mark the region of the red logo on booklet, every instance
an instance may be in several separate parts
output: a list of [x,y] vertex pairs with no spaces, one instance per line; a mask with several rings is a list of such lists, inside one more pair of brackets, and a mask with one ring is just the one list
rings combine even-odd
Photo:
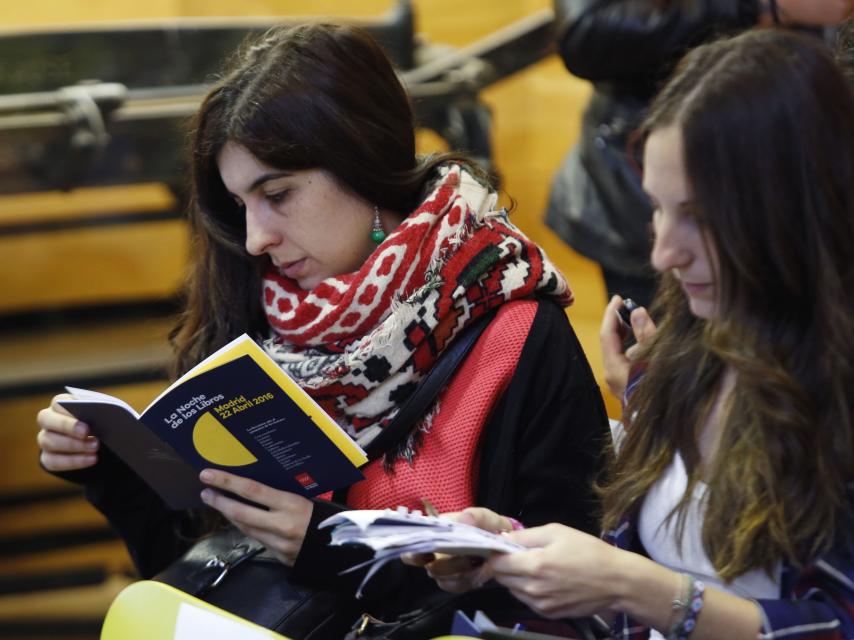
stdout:
[[306,489],[310,489],[317,486],[317,483],[314,479],[308,472],[303,472],[295,476],[295,479]]

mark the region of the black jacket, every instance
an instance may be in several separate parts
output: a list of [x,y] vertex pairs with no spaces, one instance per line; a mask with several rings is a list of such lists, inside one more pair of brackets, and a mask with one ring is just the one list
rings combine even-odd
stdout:
[[593,83],[594,92],[585,110],[579,142],[569,153],[554,179],[545,221],[576,250],[614,271],[635,275],[641,275],[648,262],[651,209],[640,187],[639,174],[627,157],[628,137],[639,126],[649,102],[683,54],[692,47],[717,36],[746,29],[758,23],[759,9],[757,0],[677,0],[657,2],[650,0],[555,0],[558,52],[570,73]]
[[687,50],[716,36],[743,30],[756,24],[759,17],[758,0],[672,0],[668,2],[653,2],[649,0],[555,0],[559,54],[570,73],[593,82],[597,90],[620,95],[628,94],[637,99],[648,101],[675,64]]

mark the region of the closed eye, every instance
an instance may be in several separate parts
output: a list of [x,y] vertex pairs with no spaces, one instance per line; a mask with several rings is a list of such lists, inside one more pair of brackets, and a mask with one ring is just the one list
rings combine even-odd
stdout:
[[271,204],[276,205],[282,203],[287,197],[290,192],[290,189],[286,189],[284,190],[278,191],[270,193],[265,193],[265,197]]

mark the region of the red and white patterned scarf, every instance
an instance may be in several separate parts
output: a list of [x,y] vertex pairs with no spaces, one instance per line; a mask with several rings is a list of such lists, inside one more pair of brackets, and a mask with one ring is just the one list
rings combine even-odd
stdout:
[[497,194],[482,185],[458,165],[443,166],[428,198],[380,244],[358,271],[324,280],[311,290],[304,290],[272,266],[264,278],[263,297],[273,337],[264,345],[281,366],[364,447],[392,420],[400,406],[451,340],[470,322],[500,304],[535,294],[551,297],[564,306],[572,304],[572,294],[565,279],[540,249],[509,221],[505,210],[495,210]]

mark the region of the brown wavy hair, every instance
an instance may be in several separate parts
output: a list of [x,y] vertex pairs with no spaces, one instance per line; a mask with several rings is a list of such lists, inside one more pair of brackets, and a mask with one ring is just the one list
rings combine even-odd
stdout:
[[414,117],[410,101],[383,49],[366,31],[353,25],[313,22],[274,28],[259,38],[247,41],[235,55],[229,70],[215,83],[204,98],[192,124],[190,141],[192,262],[185,293],[185,310],[171,335],[176,354],[172,375],[177,375],[244,331],[256,338],[264,338],[269,331],[261,300],[261,280],[269,258],[250,256],[245,249],[245,217],[222,184],[216,158],[227,141],[238,143],[267,165],[284,170],[324,169],[344,188],[379,207],[405,215],[417,206],[438,164],[450,161],[462,162],[477,177],[488,183],[492,179],[462,154],[441,154],[425,158],[416,158]]
[[[846,486],[854,472],[852,410],[854,379],[854,262],[850,258],[854,238],[854,94],[824,44],[810,37],[766,28],[705,45],[689,53],[652,104],[641,135],[673,124],[682,128],[686,169],[705,234],[719,261],[719,316],[706,322],[691,315],[682,289],[671,276],[664,275],[653,314],[660,318],[658,333],[641,354],[649,368],[623,414],[631,417],[625,441],[611,463],[602,493],[605,527],[614,527],[625,515],[636,513],[650,487],[657,481],[678,450],[685,459],[690,484],[674,512],[681,532],[688,500],[701,475],[709,487],[701,540],[718,574],[727,581],[757,567],[770,571],[780,559],[798,566],[829,548],[838,536],[850,536],[852,514]],[[697,434],[719,392],[726,369],[736,372],[737,382],[721,417],[722,435],[717,453],[701,473]]]

